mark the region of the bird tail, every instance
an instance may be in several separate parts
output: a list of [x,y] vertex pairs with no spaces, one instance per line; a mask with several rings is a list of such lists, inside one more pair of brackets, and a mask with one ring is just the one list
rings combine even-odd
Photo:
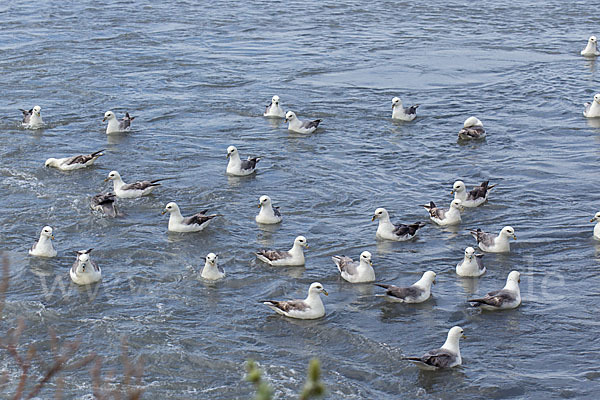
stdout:
[[128,112],[126,112],[125,117],[126,120],[132,121],[136,118],[135,116],[133,117],[130,116]]
[[421,205],[428,210],[430,210],[434,208],[436,208],[436,206],[434,202],[432,201],[431,200],[429,204],[427,204]]
[[339,256],[331,256],[333,262],[334,262],[340,273],[342,272],[341,263],[341,257]]

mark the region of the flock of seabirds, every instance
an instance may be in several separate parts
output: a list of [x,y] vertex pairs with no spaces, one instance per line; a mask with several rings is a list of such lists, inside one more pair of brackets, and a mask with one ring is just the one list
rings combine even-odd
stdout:
[[[495,186],[486,181],[469,191],[463,181],[455,181],[452,191],[454,197],[448,208],[437,207],[433,202],[423,205],[434,223],[442,227],[461,224],[461,213],[466,208],[476,208],[486,203],[489,193]],[[120,216],[117,206],[117,198],[136,198],[148,195],[159,185],[160,179],[125,183],[118,171],[111,171],[104,181],[113,181],[113,191],[92,196],[90,207],[110,218]],[[325,309],[320,294],[329,295],[321,283],[315,282],[310,285],[306,299],[284,301],[266,300],[262,302],[279,314],[296,319],[316,319],[325,316]],[[448,332],[447,339],[441,348],[429,351],[420,357],[405,357],[420,368],[430,370],[453,367],[463,364],[458,341],[463,335],[462,327],[454,326]],[[521,304],[519,271],[511,271],[503,288],[489,293],[482,297],[468,300],[469,303],[488,311],[514,309]],[[426,271],[416,283],[407,287],[373,283],[385,289],[385,297],[391,301],[405,303],[420,303],[429,300],[436,275],[434,271]],[[363,251],[357,261],[345,256],[332,256],[333,260],[342,278],[350,283],[367,283],[376,281],[371,252]],[[376,208],[371,221],[379,220],[376,237],[382,240],[405,241],[413,239],[425,224],[418,222],[409,225],[392,223],[386,208]],[[208,214],[208,209],[184,218],[176,202],[168,202],[162,213],[169,213],[168,230],[174,232],[200,232],[219,214]],[[256,253],[257,259],[272,266],[301,266],[305,265],[304,250],[308,245],[305,236],[297,236],[290,250],[261,250]],[[497,235],[479,230],[470,231],[481,251],[493,253],[510,253],[510,239],[516,239],[514,227],[504,226]],[[303,134],[310,134],[316,131],[322,120],[300,121],[294,112],[283,110],[278,96],[273,96],[264,113],[264,117],[285,119],[289,130]],[[92,249],[77,251],[77,257],[70,271],[71,280],[78,285],[86,285],[101,281],[102,269],[89,257]],[[227,151],[228,164],[225,173],[234,176],[246,176],[255,173],[260,157],[250,157],[243,160],[235,146],[228,146]],[[477,254],[473,247],[466,247],[463,258],[456,266],[456,274],[462,277],[481,277],[486,271],[481,254]],[[66,171],[89,167],[103,154],[101,150],[90,154],[48,159],[44,165]],[[259,212],[255,219],[258,224],[277,224],[282,222],[282,215],[269,196],[264,195],[259,198]],[[52,245],[53,231],[49,225],[42,229],[39,239],[29,250],[30,256],[53,257],[58,254]],[[458,134],[459,140],[479,140],[485,138],[486,132],[481,121],[475,117],[469,117]],[[107,122],[106,134],[117,134],[129,131],[134,118],[127,113],[120,121],[112,111],[107,111],[102,122]],[[210,252],[205,258],[205,264],[200,275],[205,280],[219,280],[225,278],[225,272],[218,265],[218,256]],[[415,119],[418,106],[404,107],[400,99],[395,96],[392,100],[392,118],[408,122]],[[40,105],[23,111],[23,127],[36,130],[43,126]],[[600,118],[600,94],[596,94],[591,103],[585,103],[584,116],[590,118]],[[599,56],[596,36],[591,36],[581,55],[588,57]],[[590,221],[595,222],[594,237],[600,241],[600,211]]]

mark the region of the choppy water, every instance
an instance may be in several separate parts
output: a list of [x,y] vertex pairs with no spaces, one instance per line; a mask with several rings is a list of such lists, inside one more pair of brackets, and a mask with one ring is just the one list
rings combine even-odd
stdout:
[[[600,268],[589,220],[596,211],[600,128],[581,117],[582,105],[599,90],[597,65],[579,56],[589,34],[598,33],[600,18],[587,2],[449,2],[444,6],[406,2],[315,1],[302,6],[282,3],[170,1],[158,2],[39,2],[0,6],[0,130],[1,244],[11,257],[12,278],[4,324],[21,315],[28,319],[24,342],[48,348],[48,326],[64,339],[83,338],[81,355],[94,350],[106,358],[106,371],[119,363],[121,336],[128,338],[130,354],[143,357],[146,398],[248,398],[253,389],[243,381],[245,359],[259,360],[279,399],[288,398],[301,387],[309,358],[320,357],[330,398],[466,398],[595,398],[600,374],[594,361],[600,345],[598,320]],[[460,177],[470,186],[489,179],[498,185],[486,206],[465,212],[461,228],[452,232],[429,224],[412,243],[376,242],[372,211],[383,205],[404,223],[427,218],[419,204],[432,200],[447,205],[452,182]],[[341,281],[329,256],[342,253],[355,257],[363,250],[372,251],[378,280],[410,285],[428,268],[439,274],[432,301],[416,306],[389,305],[373,294],[381,292],[368,285],[354,285]],[[102,180],[111,169],[118,169],[126,181],[174,176],[150,197],[120,202],[127,218],[108,220],[90,214],[89,197],[107,187]],[[474,244],[466,228],[496,231],[510,223],[519,235],[510,255],[485,255],[488,272],[480,281],[462,281],[453,271],[466,246]],[[448,328],[460,323],[469,339],[461,343],[464,367],[431,375],[397,359],[403,355],[417,355],[443,343]],[[329,290],[324,320],[292,321],[277,316],[255,300],[304,297],[307,286],[317,279]],[[511,269],[521,270],[523,305],[515,311],[482,315],[466,306],[466,297],[501,287]],[[185,215],[205,208],[224,214],[201,234],[167,235],[167,218],[159,214],[168,201],[178,201]],[[261,247],[288,248],[296,235],[305,234],[310,245],[305,268],[273,269],[255,260],[252,252]],[[260,117],[273,93],[302,118],[323,118],[322,129],[310,136],[289,134],[283,125]],[[68,270],[74,259],[72,251],[90,247],[105,276],[92,293],[70,285]],[[43,168],[45,158],[103,149],[108,153],[91,169],[66,173]],[[225,176],[225,148],[233,143],[245,155],[263,155],[257,176],[240,179]],[[253,220],[259,195],[270,194],[286,218],[281,226],[261,230]],[[54,226],[59,257],[48,261],[27,257],[27,250],[45,224]],[[131,134],[108,139],[100,120],[107,109],[137,116]],[[456,133],[467,116],[476,114],[485,124],[489,136],[484,143],[457,145]],[[208,252],[218,253],[229,278],[217,284],[205,284],[196,277]],[[400,95],[406,104],[420,103],[419,118],[408,125],[391,121],[391,97]],[[91,392],[88,370],[69,372],[65,388],[66,397],[82,397]],[[39,103],[47,128],[37,131],[21,129],[19,108],[29,108]]]

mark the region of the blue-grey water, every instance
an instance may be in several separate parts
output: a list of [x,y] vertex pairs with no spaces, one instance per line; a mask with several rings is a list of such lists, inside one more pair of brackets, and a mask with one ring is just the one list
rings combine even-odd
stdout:
[[[42,1],[0,4],[0,198],[1,248],[11,256],[11,280],[2,324],[4,333],[19,316],[27,320],[21,350],[32,344],[48,355],[50,327],[63,340],[81,339],[80,358],[93,351],[104,358],[103,373],[119,368],[122,338],[127,338],[129,355],[143,360],[145,398],[249,399],[254,389],[244,381],[244,360],[256,359],[279,399],[290,398],[302,387],[309,358],[320,358],[329,399],[596,398],[599,385],[598,354],[600,263],[589,220],[599,208],[597,186],[600,138],[600,125],[582,117],[583,104],[599,90],[597,64],[578,55],[590,34],[599,34],[600,16],[587,2],[482,2],[450,1],[445,3],[336,1],[281,2],[109,1]],[[426,221],[425,201],[448,205],[453,181],[460,178],[470,187],[486,179],[498,185],[485,206],[465,211],[459,229],[442,229],[429,223],[412,243],[377,242],[371,216],[376,207],[386,207],[399,222]],[[426,269],[439,274],[431,301],[418,305],[389,304],[376,295],[381,289],[342,281],[330,257],[338,253],[356,257],[364,250],[372,251],[377,280],[404,285],[413,284]],[[461,280],[453,270],[467,246],[475,244],[467,229],[497,230],[512,224],[518,237],[509,255],[485,255],[488,272],[479,280]],[[102,181],[113,168],[120,171],[125,181],[171,177],[150,197],[119,201],[125,218],[107,219],[90,213],[89,197],[111,187]],[[440,346],[451,326],[462,325],[468,338],[461,342],[463,366],[447,372],[424,373],[399,358]],[[325,319],[296,322],[276,315],[256,300],[301,298],[312,281],[320,281],[328,291]],[[501,287],[512,269],[521,270],[522,306],[510,312],[480,314],[464,300]],[[164,204],[176,200],[185,215],[207,208],[222,215],[200,234],[168,234]],[[308,237],[306,268],[271,268],[257,261],[252,252],[263,247],[287,249],[298,234]],[[323,118],[319,132],[308,136],[288,133],[284,124],[262,118],[265,106],[274,94],[302,119]],[[103,282],[87,290],[71,285],[68,272],[76,251],[88,247],[103,270]],[[85,153],[105,148],[107,153],[92,168],[67,173],[43,167],[45,158]],[[226,147],[235,144],[242,155],[262,155],[257,175],[240,179],[225,176]],[[58,257],[47,260],[29,257],[27,251],[45,224],[53,226]],[[259,195],[269,194],[284,216],[282,225],[263,229],[254,222]],[[87,367],[65,373],[65,398],[91,398],[92,385]],[[131,133],[107,138],[101,119],[107,109],[136,116]],[[484,143],[459,144],[455,135],[469,115],[479,116],[489,133]],[[218,253],[228,278],[214,285],[197,277],[208,252]],[[409,124],[391,121],[391,99],[396,95],[407,104],[420,103],[419,117]],[[18,109],[41,105],[45,129],[23,130]],[[16,380],[18,370],[5,352],[0,367]],[[54,392],[54,381],[41,394],[48,399]]]

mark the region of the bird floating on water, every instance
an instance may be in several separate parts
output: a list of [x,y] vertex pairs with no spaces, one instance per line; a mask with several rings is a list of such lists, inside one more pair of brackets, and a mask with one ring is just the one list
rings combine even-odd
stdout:
[[429,299],[431,295],[431,288],[432,284],[435,284],[436,274],[432,271],[426,271],[422,276],[420,280],[408,287],[400,287],[393,285],[376,283],[375,285],[386,289],[385,295],[387,300],[394,302],[413,303],[421,303]]
[[421,205],[430,213],[430,219],[435,223],[441,226],[457,225],[461,223],[461,213],[464,209],[461,200],[455,199],[450,203],[450,207],[447,209],[437,207],[432,200],[429,204]]
[[372,266],[371,253],[367,251],[363,251],[360,255],[359,261],[355,262],[352,258],[345,256],[332,256],[332,260],[336,265],[343,279],[352,283],[358,283],[373,282],[375,279],[375,273]]
[[463,260],[458,263],[456,267],[456,272],[459,276],[468,277],[478,277],[482,275],[487,271],[483,263],[483,254],[476,254],[474,248],[468,246],[465,250]]
[[116,197],[115,193],[111,192],[101,193],[94,195],[90,201],[90,206],[92,210],[101,212],[108,217],[114,218],[119,215],[118,210],[116,204]]
[[259,157],[248,158],[247,160],[241,160],[237,148],[234,146],[229,146],[227,149],[227,158],[229,159],[228,164],[226,170],[227,174],[235,176],[246,176],[251,174],[255,172],[257,163],[262,159]]
[[271,104],[267,105],[264,113],[263,116],[271,118],[285,118],[285,113],[283,109],[280,105],[280,100],[279,96],[276,95],[272,97]]
[[71,170],[80,169],[90,166],[101,156],[105,154],[101,153],[105,149],[89,154],[83,155],[79,155],[63,158],[48,158],[45,162],[45,167],[53,167],[63,171],[67,171]]
[[600,117],[600,94],[596,94],[593,99],[592,103],[587,102],[584,104],[585,108],[583,112],[583,115],[588,118],[596,118]]
[[121,121],[117,120],[115,114],[111,111],[106,111],[103,118],[102,122],[108,121],[106,130],[106,134],[125,132],[130,131],[131,123],[136,117],[131,117],[127,111]]
[[418,368],[425,370],[433,370],[456,367],[462,364],[462,360],[459,345],[459,341],[461,338],[465,338],[463,329],[459,326],[455,326],[449,330],[446,341],[441,348],[429,351],[420,357],[407,357],[403,359],[413,362]]
[[43,122],[41,114],[41,108],[38,104],[29,110],[19,109],[23,115],[22,126],[29,129],[37,129],[43,126]]
[[389,214],[385,208],[377,208],[372,217],[372,221],[378,219],[379,221],[376,233],[376,238],[398,241],[406,241],[415,237],[419,229],[425,226],[425,223],[417,222],[409,225],[401,224],[393,224],[390,219]]
[[226,274],[222,268],[217,265],[218,261],[218,255],[213,253],[209,253],[205,259],[205,264],[203,269],[201,273],[201,277],[207,280],[218,280],[224,278]]
[[305,264],[305,260],[303,248],[308,248],[307,239],[303,236],[299,236],[295,238],[293,246],[289,251],[271,250],[261,250],[255,253],[258,259],[272,266],[301,266]]
[[168,230],[172,232],[178,232],[182,233],[189,232],[198,232],[203,230],[210,222],[215,217],[219,215],[217,214],[207,215],[208,209],[202,211],[189,217],[182,217],[179,206],[174,202],[169,202],[165,207],[165,208],[162,212],[163,216],[167,211],[170,215],[168,225]]
[[404,108],[401,99],[395,96],[392,100],[392,118],[397,120],[410,121],[414,120],[416,117],[416,111],[420,104],[416,104],[412,106]]
[[315,319],[323,317],[325,314],[325,310],[324,305],[320,297],[320,292],[327,296],[327,292],[319,282],[315,282],[310,285],[306,299],[300,300],[277,301],[273,300],[261,300],[261,302],[279,314],[292,318],[301,319]]
[[255,218],[256,222],[262,224],[276,224],[282,222],[282,217],[278,207],[273,207],[272,202],[270,196],[264,195],[259,198],[259,206],[260,210],[259,214]]
[[513,309],[518,307],[521,303],[521,298],[519,285],[520,281],[520,273],[517,271],[511,271],[508,276],[506,283],[503,289],[490,292],[482,298],[467,300],[471,303],[475,303],[474,306],[479,307],[484,310],[492,311],[497,310]]
[[49,258],[57,256],[57,251],[53,248],[52,241],[54,239],[52,227],[48,226],[43,227],[38,241],[34,243],[29,251],[29,255],[41,257],[47,257]]
[[288,130],[293,131],[298,133],[309,134],[314,132],[322,121],[321,119],[317,119],[312,121],[302,121],[297,118],[296,114],[292,111],[288,111],[285,116],[285,122],[288,123]]
[[594,226],[593,235],[594,239],[599,240],[600,240],[600,212],[597,212],[594,216],[590,221],[591,222],[596,222],[596,225]]
[[597,48],[597,40],[596,36],[591,35],[589,38],[586,47],[579,53],[583,56],[590,57],[599,56],[600,54],[600,53]]
[[90,257],[90,253],[92,249],[78,251],[76,250],[77,258],[70,270],[70,276],[73,282],[79,285],[85,285],[97,282],[101,279],[101,269]]
[[493,234],[484,232],[480,229],[470,231],[471,235],[476,239],[479,247],[482,251],[498,253],[510,252],[510,245],[509,240],[510,238],[517,239],[514,229],[510,226],[505,226],[497,236]]
[[491,189],[497,185],[489,185],[489,181],[485,181],[480,185],[475,187],[469,192],[466,191],[466,186],[463,181],[458,180],[453,184],[453,188],[451,194],[454,194],[455,199],[461,200],[461,206],[470,208],[473,207],[477,207],[481,205],[487,201],[488,195]]
[[118,171],[111,171],[104,181],[112,180],[114,192],[119,198],[136,198],[148,195],[158,186],[160,185],[159,181],[164,180],[164,178],[150,181],[147,180],[135,182],[127,185],[122,179]]
[[486,137],[486,132],[481,121],[477,118],[473,116],[464,121],[463,127],[458,133],[459,139],[472,140],[482,139]]

